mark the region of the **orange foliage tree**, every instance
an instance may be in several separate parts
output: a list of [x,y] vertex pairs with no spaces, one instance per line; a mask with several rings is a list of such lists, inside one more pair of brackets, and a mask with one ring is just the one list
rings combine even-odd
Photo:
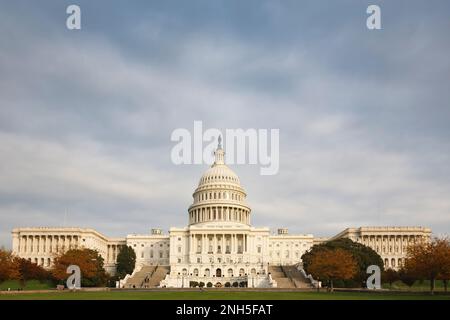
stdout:
[[55,258],[54,264],[52,271],[53,276],[62,283],[70,276],[66,271],[69,265],[75,265],[79,266],[81,273],[81,285],[84,287],[92,287],[105,286],[108,279],[103,266],[103,259],[97,251],[89,249],[71,249]]
[[15,268],[18,272],[19,276],[18,277],[22,282],[26,282],[28,280],[41,280],[39,281],[48,280],[52,280],[52,277],[49,271],[38,265],[26,259],[15,257],[14,260]]
[[19,279],[19,272],[15,263],[12,255],[11,252],[1,249],[0,250],[0,282],[11,279]]
[[358,265],[352,254],[345,250],[338,248],[334,249],[328,249],[324,250],[319,254],[313,256],[307,271],[312,274],[313,277],[322,280],[330,281],[330,289],[333,290],[333,280],[345,280],[353,278],[356,274],[358,270]]
[[405,268],[409,273],[414,275],[417,279],[425,279],[430,280],[430,290],[433,295],[434,292],[436,279],[440,279],[444,280],[444,284],[450,277],[450,243],[448,239],[440,239],[436,238],[429,242],[420,242],[413,245],[408,248],[407,257],[405,260]]

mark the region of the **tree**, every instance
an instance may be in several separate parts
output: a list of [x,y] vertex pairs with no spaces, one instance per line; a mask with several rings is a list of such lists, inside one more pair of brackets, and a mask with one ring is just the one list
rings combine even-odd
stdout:
[[117,276],[121,279],[122,279],[128,274],[132,274],[133,270],[134,271],[136,259],[136,254],[133,248],[129,246],[123,246],[120,250],[119,254],[117,256]]
[[416,279],[413,274],[412,274],[405,269],[406,268],[401,268],[398,272],[399,279],[406,285],[411,288],[411,286],[415,283]]
[[84,287],[88,287],[105,286],[108,279],[103,264],[103,259],[97,251],[89,249],[71,249],[57,257],[55,259],[53,268],[51,272],[56,279],[62,282],[68,278],[69,274],[65,273],[69,265],[76,265],[80,267],[81,275],[81,285]]
[[15,263],[14,264],[14,259],[11,253],[12,252],[7,251],[3,249],[0,249],[0,282],[11,279],[18,279],[19,277],[19,272]]
[[352,255],[356,262],[358,267],[355,276],[351,279],[343,281],[343,284],[348,287],[361,286],[367,278],[367,267],[371,265],[375,265],[379,266],[382,272],[384,269],[384,264],[382,258],[371,248],[362,244],[353,241],[347,238],[343,238],[331,241],[330,241],[313,246],[309,251],[302,255],[301,259],[302,259],[304,269],[310,274],[309,266],[313,257],[317,255],[320,255],[323,250],[339,248],[345,250]]
[[436,238],[429,242],[418,242],[408,248],[407,257],[405,260],[405,269],[411,274],[415,276],[419,279],[425,279],[430,280],[430,290],[431,294],[434,294],[435,286],[435,280],[438,279],[449,278],[450,272],[450,243],[448,239],[440,239]]
[[345,250],[340,248],[336,248],[334,249],[325,249],[321,251],[321,253],[313,256],[308,267],[308,272],[312,274],[313,277],[328,281],[330,282],[330,288],[333,292],[333,281],[340,279],[344,280],[353,278],[357,274],[358,268],[357,262],[351,254]]
[[30,280],[37,280],[41,281],[46,280],[51,280],[52,278],[51,273],[42,267],[26,259],[22,258],[15,257],[14,260],[17,270],[19,274],[19,279],[23,282]]
[[390,288],[392,288],[392,283],[398,280],[399,280],[399,276],[397,272],[394,269],[390,268],[386,270],[385,270],[382,275],[382,281],[386,283],[389,283]]

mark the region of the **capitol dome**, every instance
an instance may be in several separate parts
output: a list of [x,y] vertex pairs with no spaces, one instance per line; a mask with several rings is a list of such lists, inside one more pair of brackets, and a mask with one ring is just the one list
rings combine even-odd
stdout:
[[188,211],[189,213],[189,223],[193,224],[209,222],[235,222],[250,225],[250,209],[246,203],[246,195],[245,191],[241,186],[239,178],[225,163],[225,153],[221,145],[221,138],[219,135],[218,142],[218,146],[214,154],[215,160],[211,167],[207,169],[200,179],[198,186],[193,195],[194,200]]

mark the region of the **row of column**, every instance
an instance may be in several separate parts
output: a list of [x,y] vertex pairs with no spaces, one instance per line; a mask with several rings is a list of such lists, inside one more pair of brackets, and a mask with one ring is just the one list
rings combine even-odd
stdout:
[[400,236],[390,235],[384,236],[363,236],[361,242],[366,245],[377,251],[384,252],[398,253],[402,253],[406,248],[409,245],[423,240],[423,236],[415,235]]
[[120,248],[124,245],[111,244],[109,245],[107,245],[107,253],[106,251],[107,258],[106,256],[106,261],[110,263],[115,263],[117,259],[117,256],[120,251]]
[[225,254],[240,254],[247,253],[248,249],[248,236],[245,234],[191,234],[189,241],[189,250],[190,254],[206,254],[210,253]]
[[190,223],[197,223],[207,221],[236,221],[247,224],[250,224],[250,213],[248,210],[226,206],[218,206],[214,207],[206,207],[190,210]]
[[62,251],[69,249],[78,247],[79,243],[79,237],[75,236],[47,235],[38,236],[32,235],[34,236],[21,236],[19,239],[19,244],[18,248],[20,253],[50,253]]

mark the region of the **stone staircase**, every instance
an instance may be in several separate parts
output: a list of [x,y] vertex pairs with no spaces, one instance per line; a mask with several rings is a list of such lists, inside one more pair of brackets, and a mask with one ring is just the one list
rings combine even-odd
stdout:
[[295,285],[293,281],[288,277],[286,275],[283,270],[281,266],[269,266],[269,271],[271,274],[272,279],[276,281],[277,283],[277,287],[280,288],[295,288]]
[[313,287],[308,279],[305,278],[302,273],[298,270],[296,266],[269,266],[269,271],[272,277],[277,283],[277,288],[300,288],[304,289]]
[[312,288],[314,287],[309,279],[305,278],[304,274],[298,270],[297,266],[282,266],[281,268],[286,276],[291,279],[294,284],[296,288],[301,288],[305,289],[308,288]]
[[159,286],[161,280],[163,280],[169,271],[169,266],[143,266],[140,271],[136,272],[132,277],[128,279],[124,287],[127,288],[151,288]]

